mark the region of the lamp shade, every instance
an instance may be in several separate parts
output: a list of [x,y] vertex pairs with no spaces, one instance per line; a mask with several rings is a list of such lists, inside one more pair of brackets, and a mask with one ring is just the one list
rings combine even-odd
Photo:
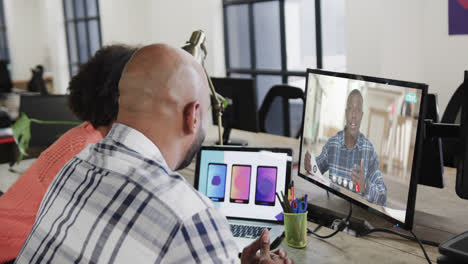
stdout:
[[204,61],[206,57],[207,54],[206,49],[204,43],[206,39],[206,37],[205,33],[201,30],[198,30],[193,32],[190,38],[186,43],[186,45],[182,47],[185,50],[193,56],[200,64],[204,65]]

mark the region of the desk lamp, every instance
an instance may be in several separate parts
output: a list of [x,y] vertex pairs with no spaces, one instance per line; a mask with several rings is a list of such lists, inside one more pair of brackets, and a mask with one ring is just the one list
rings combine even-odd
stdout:
[[221,95],[217,94],[212,83],[211,79],[208,74],[204,66],[204,62],[207,55],[207,51],[205,45],[206,35],[202,30],[198,30],[193,32],[190,38],[182,48],[192,55],[202,66],[208,81],[211,93],[214,103],[214,108],[217,114],[217,120],[219,141],[218,142],[219,145],[223,145],[223,141],[221,127],[221,120],[223,111],[226,106],[227,102]]

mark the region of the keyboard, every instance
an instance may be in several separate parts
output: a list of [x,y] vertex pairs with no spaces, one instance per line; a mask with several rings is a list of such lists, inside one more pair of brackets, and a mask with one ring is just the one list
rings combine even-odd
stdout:
[[234,237],[249,238],[255,239],[261,235],[264,229],[272,230],[271,229],[270,227],[253,226],[243,225],[234,224],[230,224],[230,228],[232,233]]

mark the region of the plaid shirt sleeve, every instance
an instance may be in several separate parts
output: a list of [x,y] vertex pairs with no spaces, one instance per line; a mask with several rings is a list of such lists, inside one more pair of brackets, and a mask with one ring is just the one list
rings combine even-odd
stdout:
[[321,154],[317,157],[316,158],[316,162],[319,169],[322,174],[329,170],[328,157],[329,140],[324,146],[323,146]]
[[379,164],[377,155],[374,149],[371,150],[369,154],[368,168],[367,173],[367,200],[371,202],[376,204],[386,206],[387,190],[383,178],[381,171],[379,169]]
[[232,237],[232,234],[225,218],[215,208],[208,208],[183,221],[162,262],[165,263],[238,263],[239,259],[237,255],[237,248]]

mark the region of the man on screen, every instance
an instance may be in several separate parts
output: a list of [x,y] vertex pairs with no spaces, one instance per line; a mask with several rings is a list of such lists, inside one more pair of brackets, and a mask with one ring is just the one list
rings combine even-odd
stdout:
[[[322,174],[328,170],[332,181],[341,184],[342,181],[347,183],[351,181],[348,187],[363,196],[370,202],[380,205],[386,206],[387,190],[381,173],[379,169],[379,163],[377,155],[372,144],[359,130],[363,114],[363,98],[359,90],[354,90],[348,95],[346,109],[346,125],[344,129],[329,139],[323,148],[321,153],[316,159],[317,166]],[[307,151],[305,155],[305,168],[308,172],[312,172],[311,163],[311,154]]]

